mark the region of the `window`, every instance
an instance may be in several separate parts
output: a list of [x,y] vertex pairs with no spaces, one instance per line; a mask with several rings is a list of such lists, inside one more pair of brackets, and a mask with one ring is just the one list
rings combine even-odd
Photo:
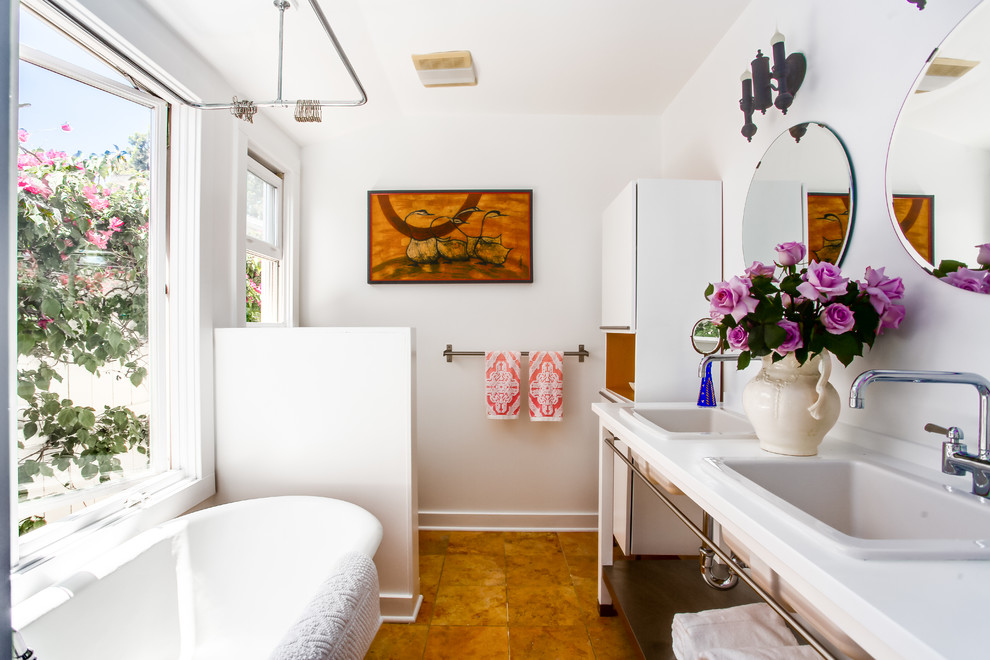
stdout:
[[246,322],[282,323],[284,294],[283,275],[283,231],[282,178],[250,156],[247,161],[246,208]]
[[[112,524],[129,516],[144,516],[156,522],[181,513],[213,493],[212,458],[200,433],[198,390],[198,251],[190,248],[199,229],[193,192],[196,163],[168,145],[168,134],[186,146],[196,135],[186,109],[176,108],[147,88],[162,89],[145,71],[130,70],[116,53],[87,37],[82,27],[39,0],[23,0],[20,15],[20,37],[17,230],[17,427],[11,440],[16,458],[18,543],[12,556],[14,603],[32,594],[69,566],[67,547],[84,537],[90,550],[109,547],[132,533],[134,526]],[[184,221],[167,228],[166,199]]]

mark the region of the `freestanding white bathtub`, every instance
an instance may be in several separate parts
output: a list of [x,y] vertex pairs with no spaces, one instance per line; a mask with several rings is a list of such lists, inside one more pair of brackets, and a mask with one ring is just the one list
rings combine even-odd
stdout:
[[[354,504],[330,498],[286,496],[242,501],[203,510],[166,522],[130,540],[74,576],[35,595],[14,609],[14,628],[20,630],[26,644],[42,660],[82,660],[115,658],[141,660],[247,660],[271,658],[291,629],[299,629],[300,616],[315,602],[314,596],[341,583],[354,585],[351,578],[338,572],[341,565],[362,557],[373,573],[371,561],[382,539],[382,526],[374,516]],[[347,597],[345,607],[360,608],[366,622],[373,606],[375,630],[380,622],[377,577],[374,573],[374,593]],[[325,594],[320,609],[326,606]]]

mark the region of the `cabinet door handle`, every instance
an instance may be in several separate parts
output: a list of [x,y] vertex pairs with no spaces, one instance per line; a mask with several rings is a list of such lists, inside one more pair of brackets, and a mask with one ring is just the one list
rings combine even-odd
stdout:
[[630,330],[632,326],[626,325],[624,326],[600,326],[600,330]]

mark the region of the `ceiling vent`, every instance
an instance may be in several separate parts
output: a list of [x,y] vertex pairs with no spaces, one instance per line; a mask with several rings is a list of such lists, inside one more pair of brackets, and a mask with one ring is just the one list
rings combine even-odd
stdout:
[[916,93],[923,93],[933,91],[944,87],[956,81],[980,63],[976,61],[942,57],[936,57],[932,61],[924,76],[916,89]]
[[476,85],[477,81],[473,65],[472,57],[470,51],[449,51],[444,52],[416,55],[412,55],[412,59],[417,72],[423,85],[427,87],[458,86]]

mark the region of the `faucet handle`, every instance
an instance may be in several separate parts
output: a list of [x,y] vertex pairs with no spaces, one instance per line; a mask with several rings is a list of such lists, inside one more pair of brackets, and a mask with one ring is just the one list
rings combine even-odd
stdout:
[[933,433],[946,436],[950,442],[957,443],[962,441],[964,436],[962,430],[954,426],[946,428],[932,423],[925,424],[924,430]]

